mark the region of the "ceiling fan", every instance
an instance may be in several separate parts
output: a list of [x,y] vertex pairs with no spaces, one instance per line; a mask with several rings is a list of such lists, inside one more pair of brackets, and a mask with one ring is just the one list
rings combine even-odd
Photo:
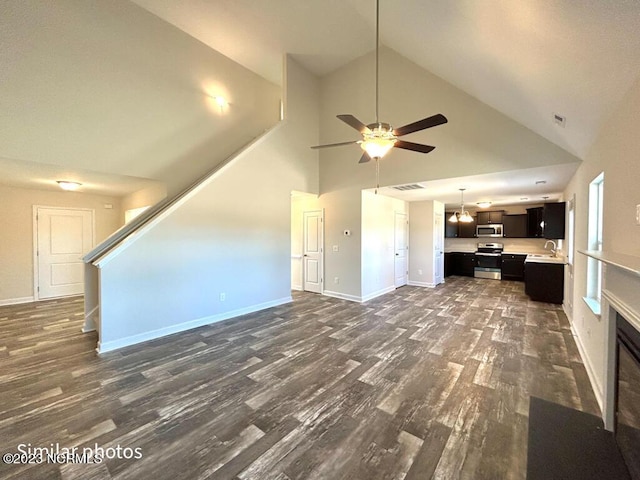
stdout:
[[379,107],[379,0],[376,0],[376,82],[375,86],[376,94],[375,106],[376,114],[376,122],[366,125],[351,114],[345,114],[337,115],[338,118],[361,133],[363,139],[351,141],[314,146],[310,148],[316,149],[348,145],[353,144],[359,144],[364,151],[359,163],[365,163],[373,159],[377,161],[385,155],[393,147],[427,154],[436,148],[433,146],[420,144],[399,139],[399,137],[446,123],[448,118],[441,114],[437,114],[395,129],[390,124],[380,122],[378,113]]

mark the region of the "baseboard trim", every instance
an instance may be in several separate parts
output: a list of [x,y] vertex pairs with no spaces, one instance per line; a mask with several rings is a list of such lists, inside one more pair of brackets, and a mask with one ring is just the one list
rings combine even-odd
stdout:
[[604,412],[604,390],[597,380],[594,370],[589,358],[586,354],[586,352],[579,336],[572,323],[570,322],[571,331],[574,338],[581,358],[588,376],[601,412]]
[[1,300],[0,301],[0,306],[11,305],[21,304],[35,302],[35,297],[33,296],[30,296],[26,297],[20,297]]
[[392,287],[387,287],[378,291],[374,292],[363,297],[361,297],[361,302],[366,302],[375,298],[391,292],[395,291],[396,287],[394,286],[390,286]]
[[435,288],[437,285],[433,283],[422,282],[414,281],[409,281],[408,284],[409,286],[413,286],[431,288]]
[[147,332],[142,333],[119,339],[106,342],[99,341],[96,351],[100,354],[159,338],[176,333],[185,331],[202,326],[215,323],[232,318],[292,302],[292,297],[288,296],[275,300],[209,316]]
[[323,290],[323,295],[324,295],[335,298],[361,303],[362,302],[362,298],[361,297],[327,290]]
[[292,285],[291,288],[291,290],[296,291],[303,291],[303,289],[301,285]]

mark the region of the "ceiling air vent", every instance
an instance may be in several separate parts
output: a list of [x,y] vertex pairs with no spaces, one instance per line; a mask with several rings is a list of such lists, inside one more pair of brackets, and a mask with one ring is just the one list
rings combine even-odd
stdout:
[[393,186],[392,188],[397,189],[395,190],[405,191],[421,189],[422,189],[426,188],[419,184],[405,184],[407,185]]

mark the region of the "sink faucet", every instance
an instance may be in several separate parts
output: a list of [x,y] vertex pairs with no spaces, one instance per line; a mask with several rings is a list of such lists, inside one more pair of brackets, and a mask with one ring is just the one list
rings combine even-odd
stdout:
[[556,251],[557,246],[556,245],[555,241],[551,240],[547,240],[544,246],[545,250],[550,242],[553,246],[550,250],[550,253],[551,251],[553,257],[555,257],[557,252]]

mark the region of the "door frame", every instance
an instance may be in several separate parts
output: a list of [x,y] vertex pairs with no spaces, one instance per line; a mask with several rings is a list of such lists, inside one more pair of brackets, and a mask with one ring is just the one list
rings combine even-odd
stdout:
[[[409,216],[408,212],[394,211],[394,246],[393,253],[394,269],[393,278],[394,288],[399,288],[409,284],[409,276],[408,272],[409,268]],[[397,258],[396,260],[397,242],[397,229],[396,220],[399,215],[404,216],[405,256],[405,265],[404,282],[401,286],[397,284],[396,266]]]
[[92,247],[94,247],[96,242],[95,223],[95,209],[75,207],[57,206],[33,205],[32,208],[32,226],[33,242],[32,247],[33,269],[33,293],[34,301],[40,301],[39,286],[38,238],[38,213],[39,209],[50,209],[76,211],[86,211],[90,213],[91,217]]
[[321,227],[319,230],[319,241],[320,251],[319,255],[320,283],[320,294],[324,294],[324,208],[309,210],[302,210],[302,255],[301,262],[302,260],[301,270],[302,280],[301,285],[302,291],[309,291],[305,289],[306,281],[306,267],[304,255],[306,244],[306,235],[307,231],[306,224],[306,215],[309,213],[314,213],[319,212],[321,221]]

